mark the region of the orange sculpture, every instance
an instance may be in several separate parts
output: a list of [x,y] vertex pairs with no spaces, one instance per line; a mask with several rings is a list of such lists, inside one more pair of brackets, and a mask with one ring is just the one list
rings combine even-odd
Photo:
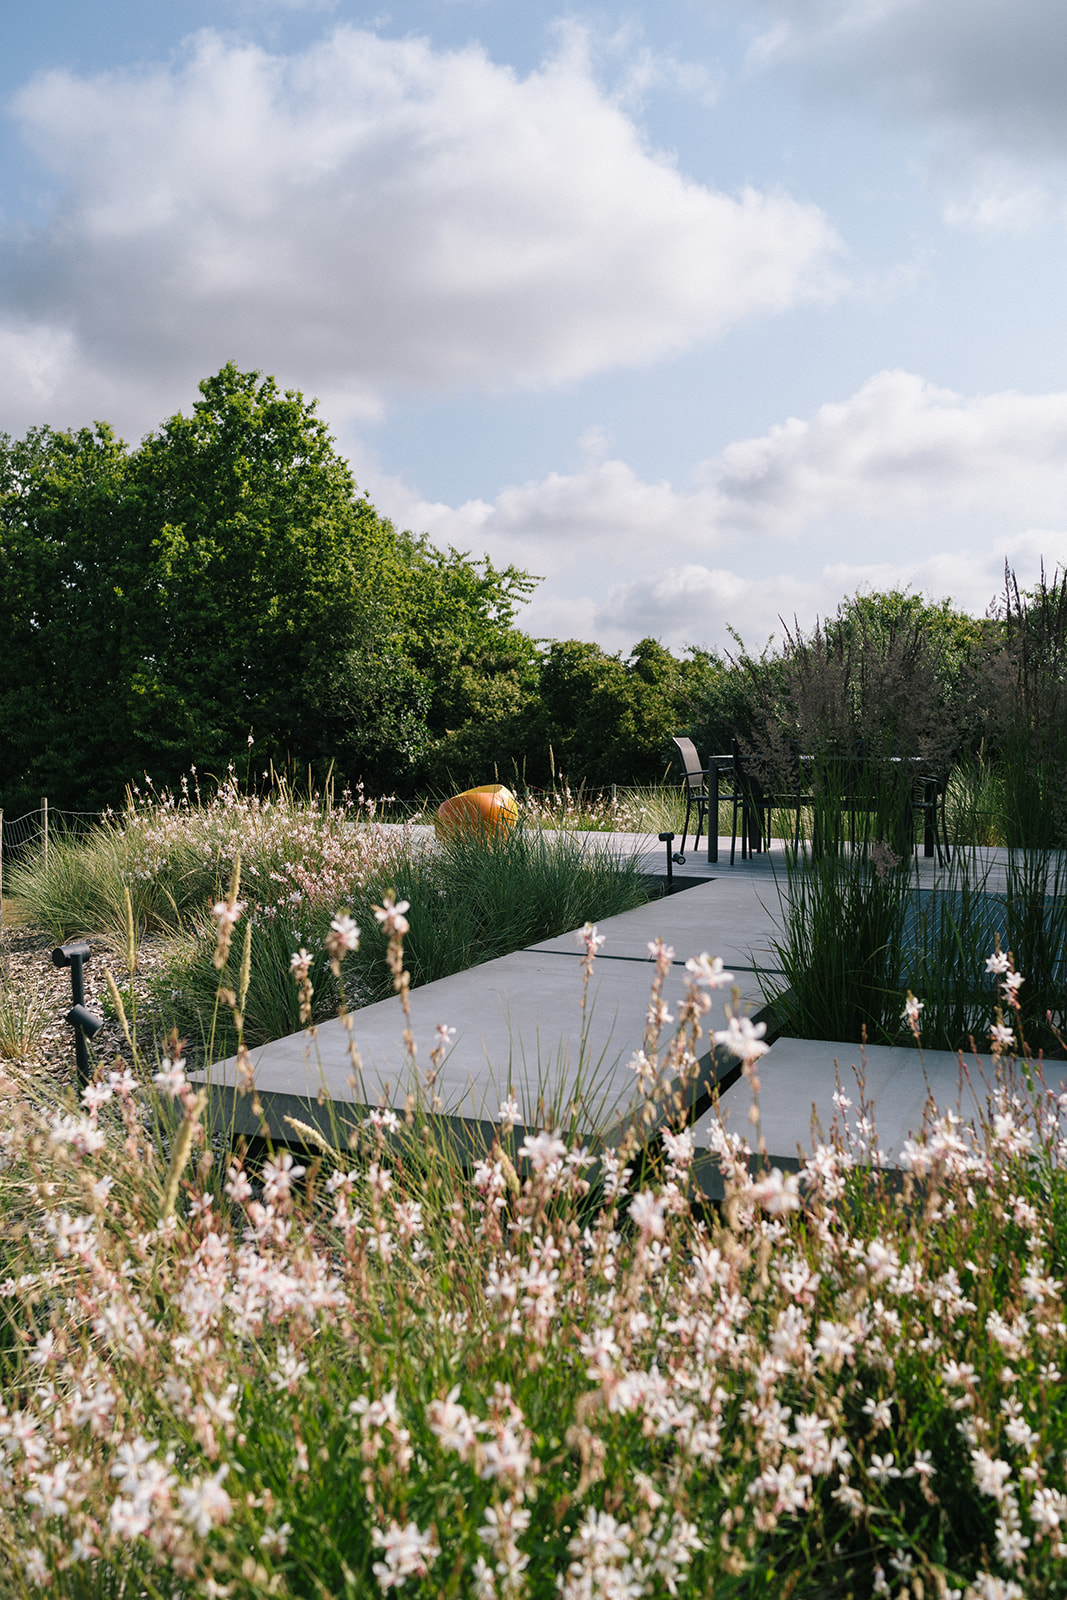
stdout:
[[438,807],[435,819],[435,831],[438,838],[447,838],[467,828],[492,832],[513,829],[518,819],[518,803],[511,791],[498,782],[467,790],[446,800]]

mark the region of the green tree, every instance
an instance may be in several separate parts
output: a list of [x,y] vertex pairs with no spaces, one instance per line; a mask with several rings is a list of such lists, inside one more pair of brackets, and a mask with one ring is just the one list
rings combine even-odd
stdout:
[[648,638],[639,641],[628,659],[608,653],[595,644],[570,639],[549,645],[540,677],[541,739],[551,743],[557,769],[573,783],[583,780],[599,786],[611,783],[652,783],[661,781],[672,760],[671,735],[689,724],[691,688],[679,662],[658,641]]
[[118,753],[132,740],[128,699],[123,690],[131,659],[137,659],[137,564],[123,507],[128,467],[127,449],[108,427],[99,425],[70,434],[38,428],[20,442],[0,437],[0,636],[3,640],[0,682],[0,793],[8,811],[30,807],[43,792],[68,805],[111,792],[119,772]]
[[178,413],[131,451],[104,425],[67,435],[43,429],[0,449],[0,625],[8,647],[0,703],[0,804],[30,804],[44,791],[63,806],[115,802],[125,782],[147,769],[156,782],[173,782],[190,763],[218,772],[245,756],[251,731],[257,762],[336,764],[343,775],[372,787],[412,787],[429,753],[454,721],[480,715],[511,674],[519,685],[535,671],[533,645],[513,626],[514,612],[532,582],[514,568],[499,570],[392,528],[360,493],[311,402],[231,363],[205,382],[189,417]]

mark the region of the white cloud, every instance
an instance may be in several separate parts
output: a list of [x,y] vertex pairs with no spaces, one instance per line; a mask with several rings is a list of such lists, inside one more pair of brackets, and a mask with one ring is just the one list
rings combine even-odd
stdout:
[[1067,54],[1067,8],[1057,0],[889,0],[763,0],[772,22],[755,40],[750,57],[758,67],[797,67],[824,92],[844,97],[879,98],[892,112],[927,122],[936,135],[935,173],[955,188],[946,206],[946,218],[954,223],[1016,231],[1047,215],[1055,194],[1062,203],[1067,182],[1067,100],[1063,92],[1063,64]]
[[[571,29],[556,57],[522,79],[477,47],[439,53],[423,38],[390,39],[344,26],[298,55],[280,56],[203,31],[176,62],[86,77],[55,70],[33,78],[10,107],[22,135],[55,179],[48,219],[0,234],[0,277],[7,324],[25,338],[36,328],[46,352],[66,338],[66,358],[52,391],[72,407],[115,387],[143,426],[157,420],[160,394],[176,395],[231,356],[319,393],[328,412],[371,413],[403,391],[566,383],[617,366],[647,363],[716,336],[747,316],[769,314],[836,291],[836,236],[820,211],[780,193],[721,194],[686,178],[668,158],[651,149],[625,108],[598,88],[578,34]],[[0,377],[0,422],[20,424],[30,402],[18,384]]]
[[844,535],[849,528],[896,529],[899,535],[925,538],[948,525],[963,530],[1013,530],[1028,524],[1067,521],[1067,392],[1028,396],[1011,391],[967,398],[903,371],[886,371],[874,377],[845,402],[822,405],[810,420],[790,419],[760,438],[736,442],[701,470],[720,497],[720,517],[723,527],[799,540],[829,526]]
[[[1030,579],[1043,556],[1049,566],[1067,563],[1067,393],[961,396],[900,371],[878,374],[844,402],[821,406],[809,419],[789,419],[758,438],[737,441],[698,468],[689,486],[645,482],[624,461],[590,456],[580,470],[506,487],[495,496],[454,507],[424,501],[403,483],[376,475],[371,464],[357,464],[357,475],[379,505],[403,525],[427,532],[435,539],[545,576],[528,613],[528,626],[545,635],[578,632],[620,649],[649,632],[673,645],[726,642],[728,625],[759,641],[796,613],[805,625],[861,585],[913,587],[981,614],[998,589],[1006,556]],[[594,424],[585,435],[590,444],[603,442]]]

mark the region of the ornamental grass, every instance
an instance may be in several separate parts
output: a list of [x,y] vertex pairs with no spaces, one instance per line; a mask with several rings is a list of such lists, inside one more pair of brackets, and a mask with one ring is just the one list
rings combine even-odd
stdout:
[[[79,1596],[344,1596],[607,1597],[952,1596],[956,1600],[1014,1600],[1067,1593],[1067,1352],[1063,1106],[1011,1033],[1021,978],[999,954],[991,962],[1000,997],[989,1106],[972,1124],[934,1108],[902,1150],[883,1154],[861,1084],[839,1087],[837,1122],[795,1174],[768,1169],[758,1128],[760,1033],[737,1018],[716,1042],[741,1051],[753,1103],[750,1148],[720,1129],[713,1142],[726,1197],[712,1208],[694,1177],[694,1138],[677,1117],[615,1149],[571,1139],[564,1107],[521,1136],[509,1093],[491,1147],[456,1156],[414,1082],[405,1109],[335,1107],[334,1136],[259,1155],[206,1137],[206,1092],[187,1078],[177,1039],[163,1063],[102,1064],[79,1100],[9,1099],[0,1138],[0,1374],[0,1594]],[[653,988],[649,1032],[632,1065],[652,1105],[658,1080],[698,1053],[712,987],[730,982],[720,965],[697,957],[675,1034]],[[376,909],[402,1001],[407,907],[388,900]],[[325,956],[339,970],[359,940],[351,917],[335,915]],[[235,890],[215,908],[223,978]],[[591,976],[598,940],[590,928],[575,1006]],[[656,946],[658,982],[671,953]]]

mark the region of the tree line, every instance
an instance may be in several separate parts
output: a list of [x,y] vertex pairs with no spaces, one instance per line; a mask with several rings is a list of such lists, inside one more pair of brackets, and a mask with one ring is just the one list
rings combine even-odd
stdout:
[[[70,432],[38,427],[18,441],[0,435],[0,803],[14,815],[45,794],[58,806],[85,809],[121,802],[126,785],[146,772],[157,786],[174,785],[193,763],[203,773],[246,769],[251,745],[253,768],[334,774],[375,794],[415,795],[498,778],[532,785],[656,783],[671,765],[670,734],[688,731],[702,750],[722,749],[765,716],[817,715],[819,694],[790,698],[790,671],[813,663],[812,640],[786,631],[779,651],[719,653],[692,647],[679,658],[650,638],[617,655],[586,641],[537,641],[515,619],[537,579],[398,530],[363,496],[312,403],[261,375],[228,365],[201,384],[198,401],[131,448],[104,422]],[[922,673],[934,673],[939,707],[1004,634],[1005,620],[978,621],[914,595],[855,596],[817,636],[824,679],[886,637],[897,641],[897,668],[906,667],[905,635],[919,636]]]

